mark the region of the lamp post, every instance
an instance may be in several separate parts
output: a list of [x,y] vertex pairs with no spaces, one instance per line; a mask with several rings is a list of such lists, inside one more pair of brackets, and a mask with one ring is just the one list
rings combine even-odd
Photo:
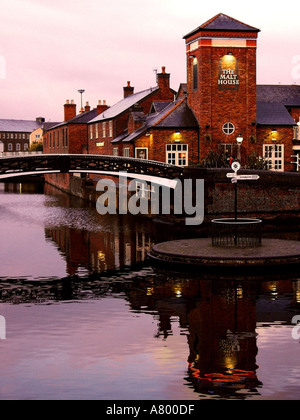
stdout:
[[238,149],[237,158],[240,162],[241,160],[241,146],[243,142],[243,138],[241,134],[240,133],[236,140],[237,142]]
[[83,108],[82,94],[86,91],[84,89],[81,89],[77,91],[81,94],[81,111]]

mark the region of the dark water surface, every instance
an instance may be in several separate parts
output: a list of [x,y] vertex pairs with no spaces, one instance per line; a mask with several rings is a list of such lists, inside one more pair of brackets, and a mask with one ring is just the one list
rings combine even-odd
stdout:
[[298,399],[300,395],[300,335],[292,322],[294,316],[300,315],[300,274],[288,272],[280,275],[268,275],[267,270],[260,279],[244,275],[230,277],[221,275],[211,277],[153,271],[146,260],[147,252],[155,242],[184,237],[184,232],[167,225],[136,217],[99,216],[94,205],[89,205],[46,186],[44,194],[32,185],[0,184],[0,315],[6,320],[6,340],[0,338],[0,399],[15,399],[186,400],[213,399]]

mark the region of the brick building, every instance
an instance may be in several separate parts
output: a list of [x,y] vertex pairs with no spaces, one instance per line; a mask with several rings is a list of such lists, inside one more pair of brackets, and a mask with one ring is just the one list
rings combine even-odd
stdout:
[[88,153],[88,122],[108,108],[106,105],[99,102],[97,108],[91,110],[90,106],[87,102],[84,109],[77,115],[76,110],[76,105],[73,100],[71,101],[67,100],[64,106],[64,120],[63,122],[45,129],[44,138],[44,153],[71,154],[77,154]]
[[0,134],[1,152],[8,153],[20,153],[27,152],[29,148],[30,142],[30,136],[32,132],[39,128],[43,127],[45,119],[40,117],[35,120],[24,120],[4,119],[0,119]]
[[[89,122],[89,153],[94,154],[98,154],[119,155],[127,157],[133,157],[134,153],[131,147],[123,147],[122,142],[132,130],[130,126],[129,117],[132,112],[142,112],[145,116],[149,113],[152,103],[156,101],[173,101],[176,92],[170,88],[170,74],[166,73],[164,66],[162,72],[157,74],[157,86],[134,94],[134,88],[127,81],[127,86],[123,88],[124,92],[123,99],[99,115]],[[135,121],[134,127],[138,128],[144,123]]]
[[216,165],[209,158],[222,156],[222,164],[227,164],[230,157],[239,158],[244,166],[249,167],[262,163],[270,169],[278,171],[288,171],[299,170],[300,166],[290,163],[297,160],[300,164],[300,85],[257,85],[256,65],[257,43],[260,30],[223,14],[219,14],[185,36],[187,72],[187,83],[181,83],[177,93],[170,88],[170,75],[163,67],[161,72],[157,74],[157,86],[137,93],[128,81],[123,99],[111,107],[107,107],[105,103],[92,110],[87,106],[83,113],[76,115],[76,104],[68,102],[65,106],[65,121],[47,132],[45,152],[54,153],[81,153],[114,155],[154,160],[182,166],[193,165]]
[[[200,125],[200,159],[206,157],[210,152],[223,153],[228,156],[239,157],[244,165],[249,165],[251,157],[264,158],[269,169],[281,171],[294,169],[294,165],[290,165],[291,155],[295,153],[295,137],[300,136],[295,128],[300,116],[300,86],[261,86],[256,84],[256,54],[259,29],[252,27],[223,14],[219,14],[184,37],[186,43],[187,63],[187,92],[188,104],[193,111]],[[237,143],[237,139],[242,140],[241,147]]]
[[[228,163],[230,157],[239,158],[246,167],[263,160],[269,169],[284,171],[295,170],[296,166],[291,163],[292,155],[300,154],[300,129],[298,124],[300,116],[300,86],[266,85],[256,85],[256,55],[258,34],[260,30],[223,14],[219,14],[185,36],[187,68],[187,83],[180,84],[178,92],[174,100],[154,102],[147,115],[147,109],[137,106],[124,116],[122,130],[112,132],[108,142],[101,143],[103,153],[152,159],[180,165],[208,164],[210,155],[222,155]],[[98,121],[107,121],[109,114],[98,116]],[[100,151],[94,148],[95,154]]]

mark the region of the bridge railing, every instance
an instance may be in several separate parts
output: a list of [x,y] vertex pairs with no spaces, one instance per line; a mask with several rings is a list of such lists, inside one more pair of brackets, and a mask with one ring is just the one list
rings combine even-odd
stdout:
[[153,161],[142,159],[130,158],[102,155],[46,154],[19,154],[21,155],[3,156],[0,160],[0,178],[4,179],[9,177],[27,175],[25,174],[76,173],[114,173],[126,173],[129,177],[133,174],[138,175],[140,179],[147,177],[156,177],[174,180],[182,175],[183,168],[161,162]]

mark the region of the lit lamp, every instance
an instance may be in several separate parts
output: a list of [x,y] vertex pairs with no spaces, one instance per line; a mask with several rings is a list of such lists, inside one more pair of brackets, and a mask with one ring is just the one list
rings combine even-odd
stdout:
[[[275,129],[271,131],[271,135],[276,136],[278,133],[279,132]],[[276,137],[272,137],[272,141],[277,141],[277,138]]]
[[241,134],[239,134],[239,135],[236,139],[238,147],[238,153],[237,158],[240,162],[241,160],[241,146],[243,142],[243,138]]
[[180,142],[181,140],[181,134],[180,130],[176,130],[174,134],[174,138],[175,142]]

